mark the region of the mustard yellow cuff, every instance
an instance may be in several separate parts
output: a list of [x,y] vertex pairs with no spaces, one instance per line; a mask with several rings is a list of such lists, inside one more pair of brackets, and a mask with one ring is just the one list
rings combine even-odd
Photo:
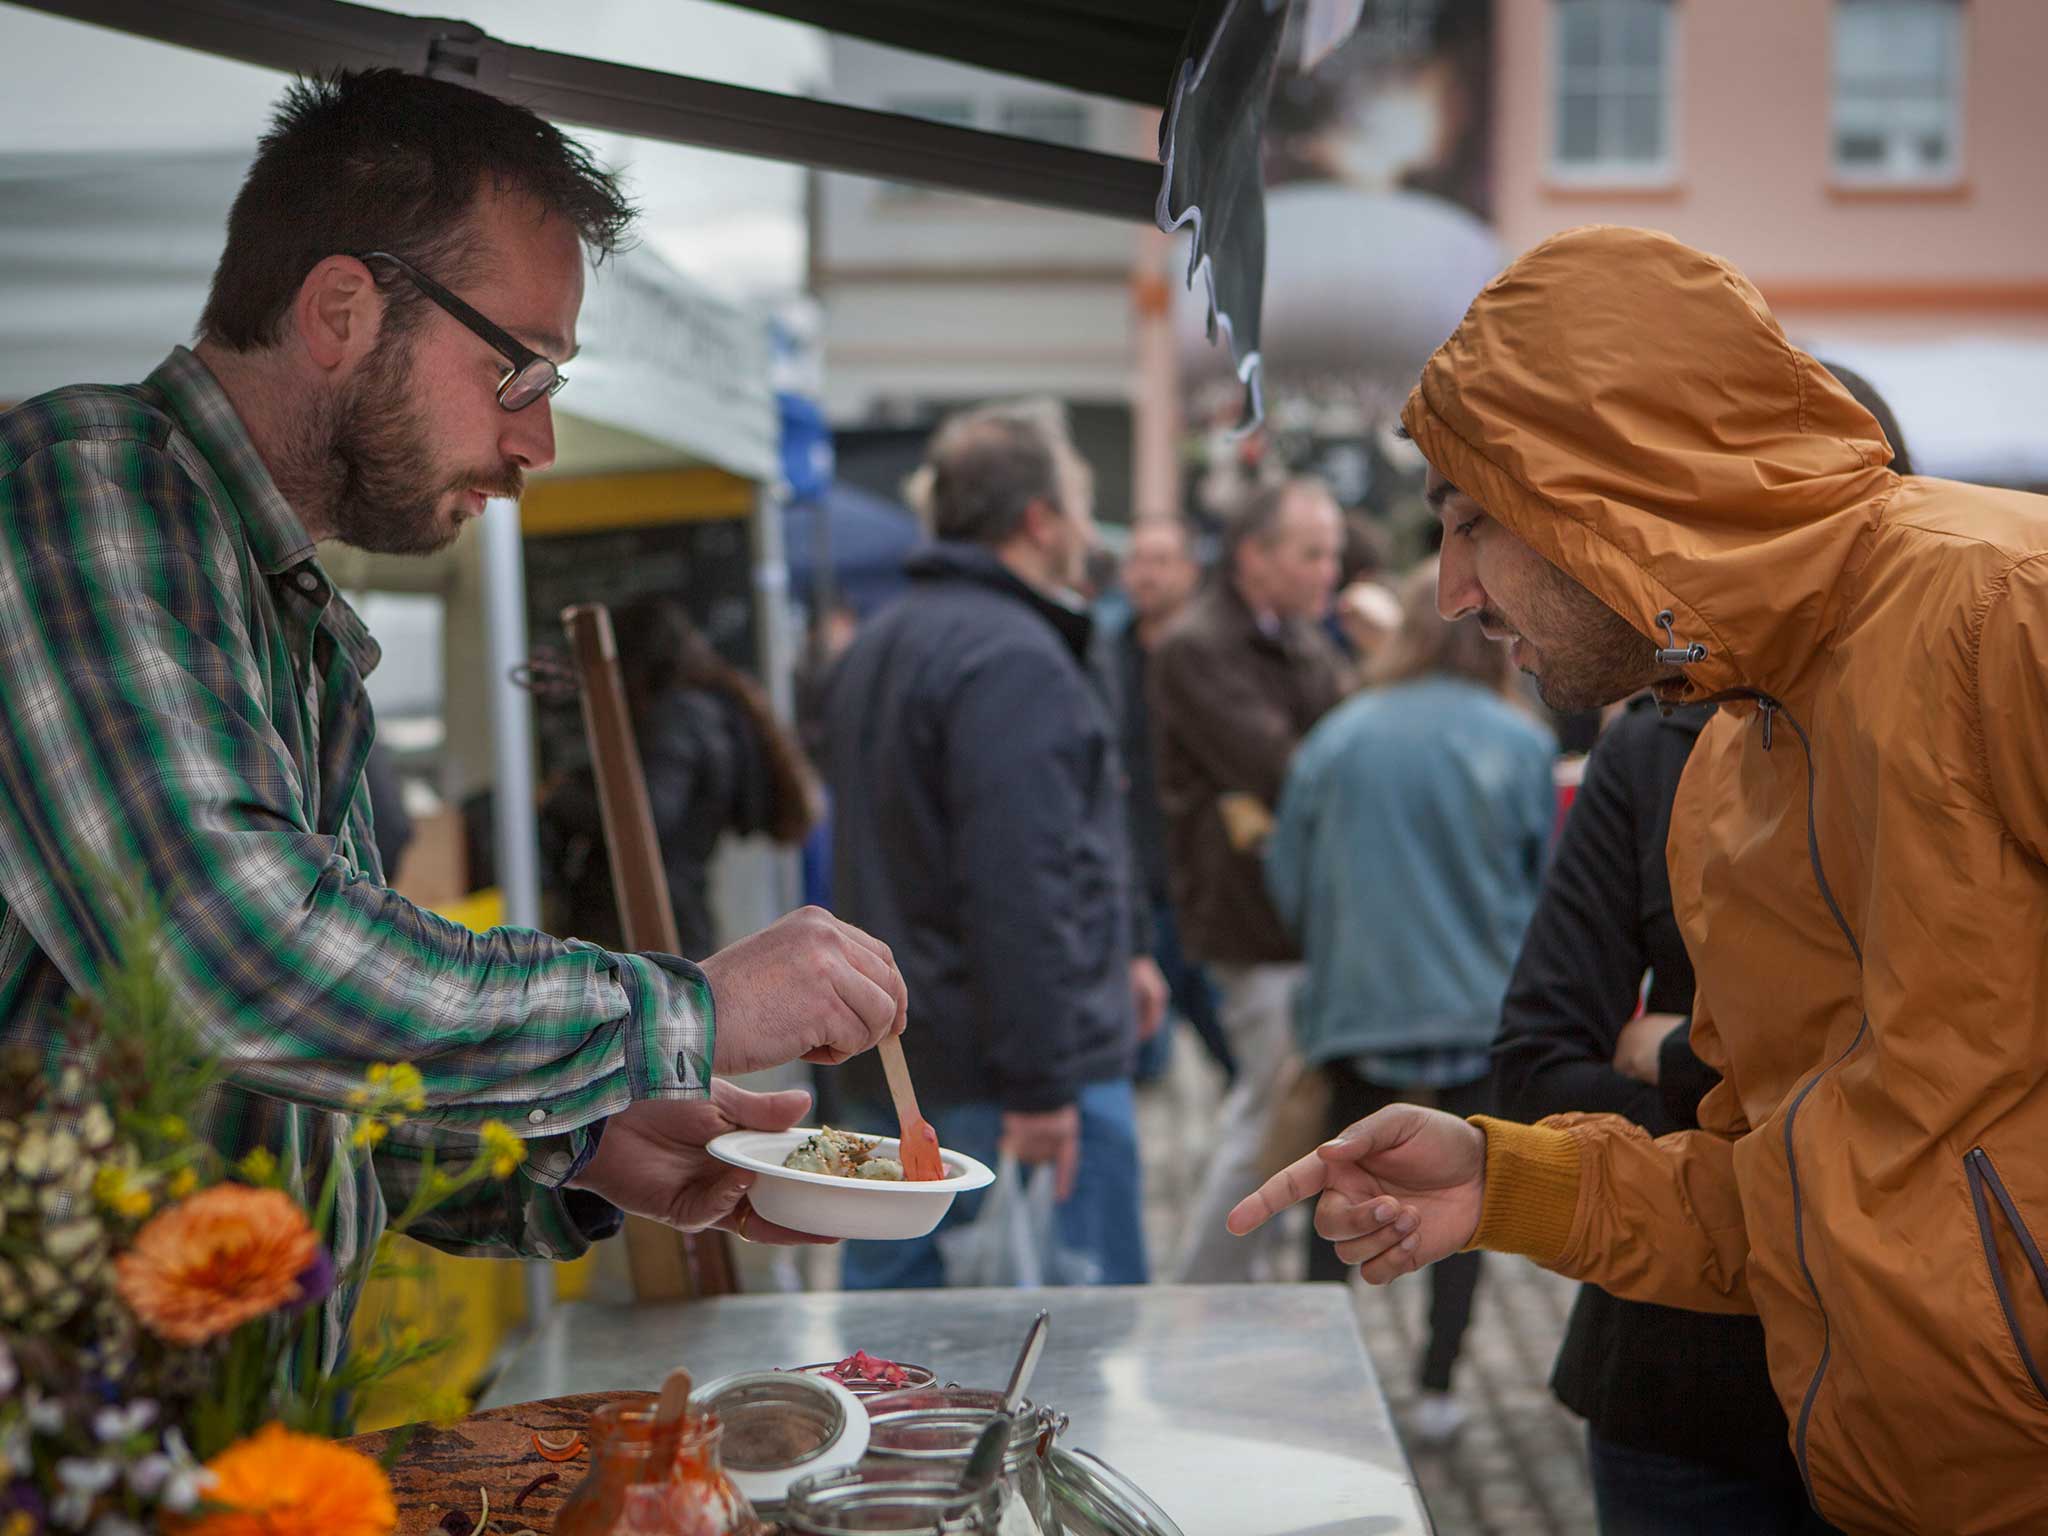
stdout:
[[1486,1135],[1485,1189],[1479,1225],[1469,1246],[1525,1255],[1541,1266],[1554,1267],[1563,1256],[1573,1228],[1581,1179],[1579,1150],[1575,1138],[1565,1130],[1496,1119],[1489,1116],[1471,1116],[1468,1120]]

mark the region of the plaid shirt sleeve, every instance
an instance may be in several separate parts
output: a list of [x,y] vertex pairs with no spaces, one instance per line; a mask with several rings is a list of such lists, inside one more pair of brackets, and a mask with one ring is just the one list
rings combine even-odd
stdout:
[[[423,1136],[459,1156],[485,1118],[501,1118],[530,1140],[528,1170],[420,1234],[460,1252],[575,1252],[607,1223],[558,1188],[588,1154],[590,1124],[646,1096],[696,1097],[708,1092],[713,1044],[712,1001],[701,971],[681,960],[615,953],[510,927],[476,934],[412,905],[380,883],[358,800],[371,729],[361,682],[314,609],[295,630],[251,558],[220,484],[176,445],[115,433],[63,435],[12,463],[0,450],[0,899],[73,991],[95,990],[111,960],[121,914],[109,878],[133,881],[163,915],[165,969],[206,1044],[231,1070],[217,1141],[246,1141],[265,1101],[341,1113],[373,1062],[412,1062],[425,1080],[427,1111],[377,1158],[387,1199],[403,1200]],[[356,739],[321,740],[342,685],[354,687]],[[0,1015],[14,1032],[22,998],[0,991]]]

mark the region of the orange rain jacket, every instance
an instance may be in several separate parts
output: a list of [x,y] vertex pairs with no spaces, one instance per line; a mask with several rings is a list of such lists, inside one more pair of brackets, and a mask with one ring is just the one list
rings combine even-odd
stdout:
[[1598,227],[1564,233],[1526,254],[1485,290],[1425,370],[1403,418],[1427,459],[1500,521],[1663,646],[1698,647],[1672,699],[1723,701],[1686,768],[1668,849],[1675,903],[1699,979],[1691,1042],[1725,1078],[1701,1105],[1701,1129],[1655,1139],[1615,1116],[1561,1115],[1532,1128],[1491,1121],[1480,1245],[1517,1252],[1630,1299],[1760,1315],[1797,1457],[1819,1510],[1854,1532],[2048,1532],[2048,1046],[2048,499],[1893,473],[1879,428],[1824,369],[1789,343],[1755,289],[1727,264],[1654,232]]

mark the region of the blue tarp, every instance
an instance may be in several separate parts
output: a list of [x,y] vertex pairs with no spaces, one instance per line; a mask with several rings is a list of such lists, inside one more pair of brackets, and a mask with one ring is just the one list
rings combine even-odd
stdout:
[[838,602],[850,606],[863,618],[904,587],[903,560],[925,537],[910,511],[881,497],[841,482],[830,485],[821,499],[789,503],[783,510],[784,553],[789,569],[792,597],[809,604],[818,552],[818,530],[822,505]]

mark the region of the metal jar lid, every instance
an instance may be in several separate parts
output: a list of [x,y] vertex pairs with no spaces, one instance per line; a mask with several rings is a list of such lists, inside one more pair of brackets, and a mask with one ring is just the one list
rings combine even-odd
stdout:
[[1068,1536],[1184,1536],[1177,1524],[1135,1484],[1101,1459],[1085,1451],[1054,1448],[1048,1456],[1045,1476],[1056,1514]]
[[756,1506],[780,1505],[797,1479],[850,1467],[859,1461],[869,1444],[869,1421],[858,1398],[839,1382],[819,1377],[774,1371],[737,1373],[706,1384],[694,1394],[693,1406],[716,1415],[724,1427],[722,1455],[724,1470]]

